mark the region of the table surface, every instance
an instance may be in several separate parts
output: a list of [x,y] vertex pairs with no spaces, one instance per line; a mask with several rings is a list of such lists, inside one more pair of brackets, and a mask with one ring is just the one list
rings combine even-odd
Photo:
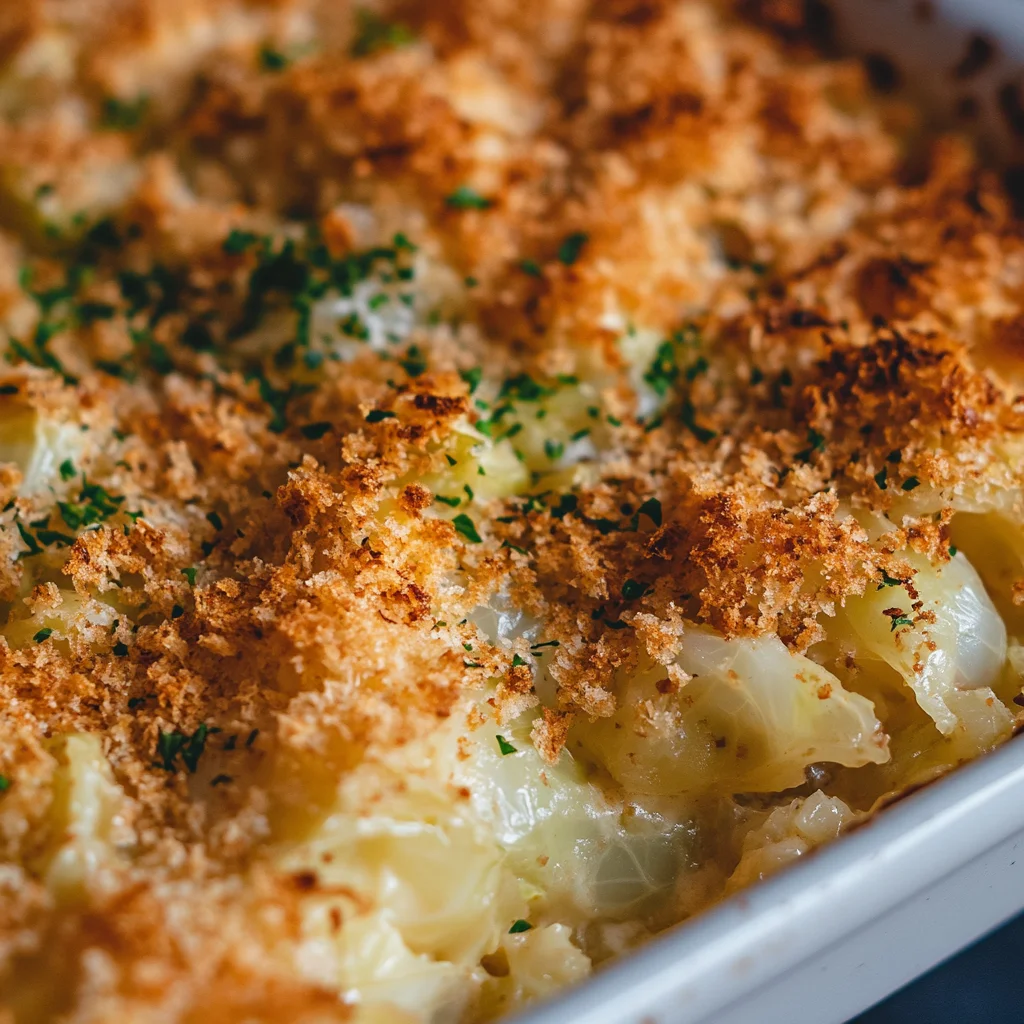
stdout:
[[852,1020],[849,1024],[1019,1024],[1024,1018],[1021,1002],[1019,972],[1024,959],[1024,914],[1017,918],[868,1011]]

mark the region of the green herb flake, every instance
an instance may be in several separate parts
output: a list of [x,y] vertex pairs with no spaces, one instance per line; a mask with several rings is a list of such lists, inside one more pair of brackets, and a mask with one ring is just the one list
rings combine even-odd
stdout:
[[10,789],[12,782],[6,775],[0,774],[0,793],[4,792]]
[[879,591],[887,587],[899,586],[903,586],[906,581],[889,576],[883,568],[881,571],[882,581],[876,589]]
[[268,72],[277,72],[286,68],[291,62],[290,58],[283,53],[269,46],[263,46],[259,52],[259,65],[262,70]]
[[542,277],[542,269],[538,262],[532,259],[527,258],[519,261],[518,266],[522,272],[530,276],[538,278]]
[[500,753],[504,756],[518,752],[516,748],[504,738],[504,736],[497,734],[496,737]]
[[677,379],[679,371],[676,363],[675,348],[671,341],[666,340],[659,345],[653,361],[643,375],[643,379],[660,397],[664,397]]
[[883,490],[887,490],[887,470],[884,465],[874,476],[874,480],[878,487]]
[[76,476],[76,469],[71,459],[67,458],[59,465],[59,471],[61,479],[66,482],[72,479]]
[[484,210],[489,208],[493,205],[493,201],[482,195],[470,186],[461,185],[446,197],[446,203],[450,208],[460,210]]
[[885,610],[883,614],[891,618],[890,632],[894,632],[898,628],[902,626],[908,626],[913,627],[914,623],[912,619],[906,616],[902,610],[897,608]]
[[692,383],[699,376],[707,372],[709,368],[709,363],[705,357],[701,356],[685,370],[685,377],[687,381]]
[[216,531],[221,531],[223,528],[223,521],[219,514],[216,511],[207,512],[206,518]]
[[585,245],[589,240],[589,235],[584,232],[574,232],[566,237],[560,245],[557,256],[560,262],[566,266],[570,266],[577,262]]
[[528,665],[528,662],[518,654],[514,654],[512,662],[512,668],[519,667]]
[[480,543],[482,539],[478,532],[472,519],[464,513],[460,513],[453,518],[452,523],[457,532],[473,543]]
[[563,442],[547,439],[544,443],[544,451],[549,460],[554,461],[560,460],[564,453],[565,447]]
[[826,440],[824,435],[812,427],[808,432],[807,442],[809,447],[798,453],[796,457],[801,461],[806,462],[810,460],[813,454],[824,450]]
[[576,495],[572,494],[565,494],[560,497],[558,503],[550,509],[552,517],[561,519],[570,513],[576,511],[578,506],[578,499]]
[[715,431],[704,427],[696,422],[696,411],[691,402],[688,400],[684,402],[680,412],[680,420],[701,443],[707,443],[714,439],[717,435]]
[[[535,402],[555,394],[557,389],[539,383],[527,374],[523,373],[507,379],[503,383],[499,392],[499,398],[510,398],[523,401]],[[497,410],[494,417],[498,416]]]
[[955,558],[957,554],[958,550],[956,546],[952,546],[948,549],[948,553],[951,558]]
[[631,579],[627,579],[622,586],[621,592],[624,599],[629,601],[639,599],[650,589],[645,585]]
[[171,611],[171,616],[172,620],[179,618],[184,615],[184,608],[178,604],[174,604]]
[[181,573],[186,579],[190,588],[194,588],[196,582],[196,578],[198,570],[195,566],[180,569]]
[[35,643],[41,643],[50,638],[54,632],[53,628],[45,627],[40,629],[35,633],[33,638]]
[[482,378],[483,370],[479,367],[474,367],[469,369],[459,371],[459,375],[468,386],[470,394],[474,393]]
[[372,424],[378,423],[388,419],[397,418],[396,414],[392,411],[375,409],[370,411],[365,417],[365,421]]
[[143,95],[133,100],[124,100],[114,97],[108,97],[104,99],[101,110],[100,123],[103,128],[118,131],[128,131],[139,127],[147,111],[149,104],[149,98]]
[[331,423],[326,421],[320,421],[313,423],[307,424],[300,427],[300,431],[303,436],[310,440],[318,440],[325,436],[331,429]]
[[888,463],[896,464],[900,463],[902,459],[902,451],[898,450],[893,450],[888,454],[887,459]]
[[461,503],[462,499],[458,496],[447,496],[438,494],[434,496],[434,500],[442,503],[450,507],[458,507]]
[[509,934],[516,934],[525,932],[531,930],[533,926],[528,922],[522,919],[517,919],[512,925],[509,930]]
[[384,50],[409,45],[415,41],[415,36],[408,27],[399,23],[389,23],[373,12],[363,8],[356,10],[356,32],[351,48],[352,57],[365,57]]
[[662,526],[663,516],[662,505],[659,499],[655,498],[651,498],[644,501],[640,506],[637,512],[637,516],[641,515],[645,515],[658,527]]
[[427,360],[420,350],[415,346],[411,346],[403,359],[399,360],[399,363],[408,376],[415,378],[421,375],[427,370],[428,366]]
[[232,229],[222,244],[223,252],[232,255],[240,255],[254,246],[259,242],[259,236],[255,233],[238,229]]
[[211,730],[203,722],[191,736],[175,731],[158,733],[157,753],[163,768],[168,771],[175,771],[175,761],[179,755],[191,774],[197,770],[199,760],[204,752],[207,738]]
[[915,476],[910,476],[902,485],[902,491],[910,491],[920,486],[921,481]]
[[129,653],[129,647],[124,643],[119,641],[113,645],[112,652],[115,656],[124,657]]

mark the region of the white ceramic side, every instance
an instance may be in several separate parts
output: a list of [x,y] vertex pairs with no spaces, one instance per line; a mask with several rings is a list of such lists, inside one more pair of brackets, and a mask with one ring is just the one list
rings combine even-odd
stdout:
[[1024,908],[1024,741],[1024,736],[887,810],[869,824],[772,879],[744,893],[694,921],[660,937],[638,953],[606,968],[587,984],[519,1018],[522,1024],[840,1024]]

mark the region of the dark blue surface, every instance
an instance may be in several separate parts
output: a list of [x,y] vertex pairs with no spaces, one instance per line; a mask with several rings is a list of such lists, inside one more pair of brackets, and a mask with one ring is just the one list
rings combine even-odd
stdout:
[[1024,1024],[1024,993],[1021,982],[1024,971],[1024,914],[1010,923],[854,1020],[848,1024]]

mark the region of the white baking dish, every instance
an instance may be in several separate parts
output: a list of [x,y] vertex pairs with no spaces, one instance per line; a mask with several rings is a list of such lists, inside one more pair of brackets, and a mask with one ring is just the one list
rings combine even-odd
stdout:
[[733,898],[694,921],[656,939],[639,952],[604,969],[593,980],[520,1018],[523,1024],[807,1024],[840,1024],[1024,909],[1024,736],[1000,749],[889,808],[867,824],[781,874]]
[[[518,1018],[526,1024],[841,1024],[1024,909],[1024,736],[895,805],[837,843],[604,969],[592,981]],[[1017,96],[1024,105],[1024,2],[1019,0],[835,0],[831,5],[840,44],[893,62],[901,74],[946,120],[982,134],[1003,157],[1024,152],[1024,132],[1007,107]]]

